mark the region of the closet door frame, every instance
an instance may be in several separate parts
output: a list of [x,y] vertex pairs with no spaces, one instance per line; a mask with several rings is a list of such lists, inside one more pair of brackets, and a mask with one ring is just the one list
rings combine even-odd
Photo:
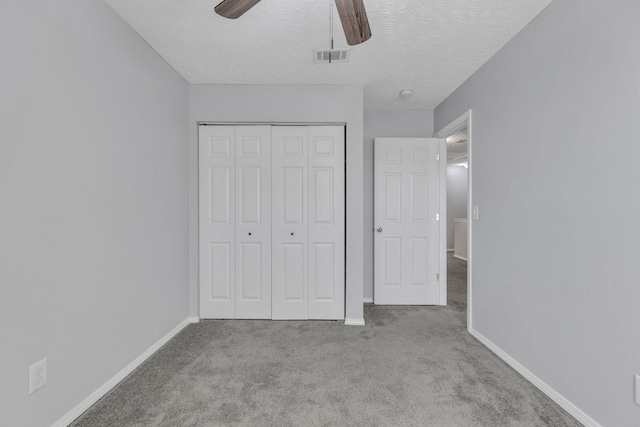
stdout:
[[[198,140],[199,148],[198,161],[199,187],[201,186],[203,173],[201,170],[203,153],[201,145],[200,131],[203,127],[226,126],[232,127],[251,126],[276,126],[280,127],[291,126],[308,126],[312,127],[335,126],[341,127],[344,134],[343,142],[344,146],[344,166],[343,181],[344,191],[342,200],[340,201],[343,206],[344,226],[342,244],[340,249],[342,253],[343,261],[341,273],[343,275],[342,288],[339,296],[340,302],[340,307],[339,312],[334,309],[335,317],[331,317],[332,320],[346,320],[346,299],[348,290],[346,285],[347,265],[347,213],[348,205],[346,202],[347,193],[346,189],[348,188],[347,181],[347,126],[346,122],[234,122],[198,121]],[[207,268],[202,262],[203,256],[202,252],[207,243],[203,241],[202,231],[203,223],[202,217],[206,214],[201,203],[202,197],[202,189],[199,188],[198,192],[199,218],[198,222],[199,226],[198,236],[199,242],[199,254],[198,258],[199,264],[199,317],[203,319],[210,318],[232,318],[236,314],[227,313],[221,316],[203,309],[203,295],[206,289],[203,283],[207,278],[206,272]],[[349,324],[360,324],[349,321]],[[233,274],[235,277],[235,269],[233,269]]]

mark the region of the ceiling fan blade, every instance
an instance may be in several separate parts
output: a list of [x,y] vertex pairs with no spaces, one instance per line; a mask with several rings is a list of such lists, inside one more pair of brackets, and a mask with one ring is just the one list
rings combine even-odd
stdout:
[[241,16],[250,9],[257,4],[261,0],[224,0],[217,5],[214,9],[216,13],[224,17],[231,19],[235,19]]
[[369,25],[367,16],[364,5],[363,0],[335,0],[335,2],[345,34],[348,45],[356,45],[368,40],[371,36],[371,31]]

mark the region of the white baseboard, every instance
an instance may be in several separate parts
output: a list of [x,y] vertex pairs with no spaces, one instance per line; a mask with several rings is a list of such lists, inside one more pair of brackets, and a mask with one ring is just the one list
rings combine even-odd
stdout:
[[361,319],[353,319],[345,318],[344,323],[345,325],[352,326],[364,326],[365,324],[365,322],[363,318]]
[[365,297],[363,300],[364,303],[366,304],[370,304],[374,303],[374,299],[372,298]]
[[66,427],[71,423],[107,393],[128,375],[143,363],[165,344],[191,323],[196,323],[200,318],[188,318],[183,321],[172,330],[145,351],[114,376],[55,423],[51,427]]
[[459,259],[466,261],[468,261],[467,258],[464,258],[458,255],[455,255],[454,253],[453,257]]
[[468,332],[519,373],[556,403],[580,422],[587,427],[602,427],[598,423],[551,387],[526,368],[491,341],[476,330],[471,328]]

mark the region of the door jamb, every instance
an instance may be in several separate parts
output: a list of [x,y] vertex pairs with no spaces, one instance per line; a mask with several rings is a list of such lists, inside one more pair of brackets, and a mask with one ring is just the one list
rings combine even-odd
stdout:
[[439,299],[440,297],[439,305],[447,306],[447,215],[447,182],[446,178],[447,170],[447,147],[446,138],[440,138],[439,145],[439,160],[438,164],[439,172],[439,258]]
[[[473,311],[472,284],[472,255],[473,249],[472,242],[473,218],[472,214],[473,204],[472,179],[473,175],[472,158],[472,110],[470,109],[464,113],[435,133],[435,137],[440,138],[445,138],[464,127],[467,126],[468,152],[468,185],[467,208],[468,227],[467,246],[467,331],[473,330],[473,319],[472,315]],[[446,243],[444,255],[445,263],[444,270],[446,273]],[[446,242],[446,225],[445,224],[444,240]],[[444,287],[446,287],[446,274],[443,277],[445,278]],[[446,186],[444,204],[446,205]],[[445,167],[445,182],[446,180],[446,165]],[[441,209],[442,207],[442,194],[441,196]],[[445,216],[444,221],[447,221]]]

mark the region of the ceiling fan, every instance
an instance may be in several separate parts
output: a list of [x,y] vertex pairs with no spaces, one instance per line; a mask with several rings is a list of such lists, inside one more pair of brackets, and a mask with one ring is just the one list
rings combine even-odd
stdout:
[[[347,41],[348,45],[356,45],[362,43],[371,37],[371,33],[364,5],[363,0],[334,0],[337,8]],[[230,19],[235,19],[241,16],[261,0],[224,0],[213,9],[217,14]]]

